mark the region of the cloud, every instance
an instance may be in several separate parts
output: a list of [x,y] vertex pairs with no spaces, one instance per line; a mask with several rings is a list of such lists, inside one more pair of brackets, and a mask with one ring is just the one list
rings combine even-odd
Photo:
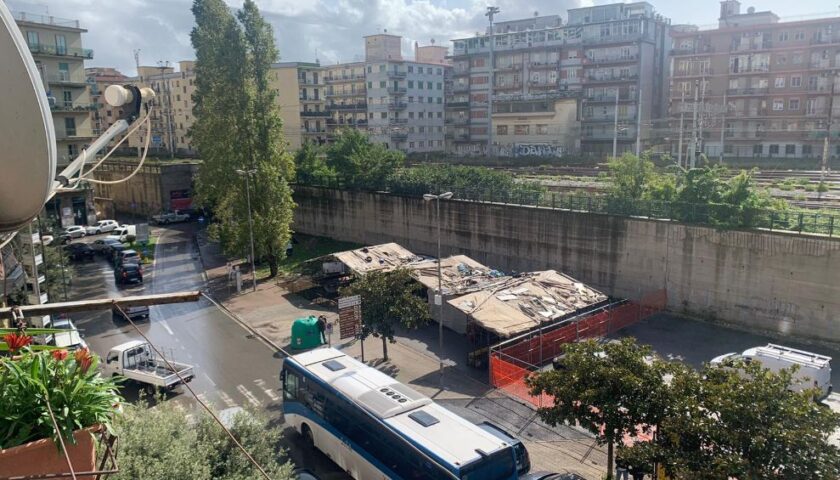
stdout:
[[[256,0],[265,17],[273,26],[282,61],[313,61],[317,58],[324,64],[361,60],[364,53],[363,36],[385,31],[403,36],[403,53],[410,57],[415,41],[427,46],[433,38],[438,45],[451,46],[450,39],[468,36],[486,30],[487,20],[483,13],[491,0]],[[188,36],[193,24],[189,0],[46,0],[50,15],[78,19],[88,31],[83,37],[84,46],[95,50],[94,60],[88,66],[115,66],[128,75],[134,72],[133,50],[140,49],[141,65],[153,65],[160,60],[176,61],[195,58]],[[565,18],[567,8],[573,8],[592,0],[494,0],[501,9],[497,22],[530,17],[537,11],[540,15],[559,14]],[[28,4],[19,0],[7,0],[12,9],[45,13],[44,3]],[[242,0],[225,0],[233,9],[241,6]]]

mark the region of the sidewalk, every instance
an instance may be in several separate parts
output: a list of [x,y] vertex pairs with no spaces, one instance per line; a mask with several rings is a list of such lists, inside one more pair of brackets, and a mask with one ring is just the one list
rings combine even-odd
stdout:
[[[468,367],[465,363],[468,346],[464,337],[444,328],[444,346],[442,354],[444,367],[442,380],[439,372],[437,323],[418,330],[399,330],[394,343],[387,343],[389,361],[382,360],[382,339],[371,337],[364,341],[365,362],[441,403],[451,410],[473,422],[489,420],[523,439],[530,453],[534,471],[574,472],[588,479],[600,479],[603,475],[606,456],[603,448],[595,446],[592,436],[572,427],[550,427],[539,421],[533,407],[499,392],[488,384],[486,371]],[[199,232],[197,240],[207,279],[209,294],[242,323],[276,349],[291,353],[290,340],[291,325],[295,319],[309,315],[325,315],[330,322],[337,321],[338,314],[334,309],[311,304],[308,300],[287,291],[275,281],[259,282],[256,292],[252,291],[250,281],[243,280],[242,294],[228,286],[227,276],[228,266],[217,245],[206,241]],[[336,325],[330,343],[355,358],[361,359],[362,342],[353,339],[340,341]]]

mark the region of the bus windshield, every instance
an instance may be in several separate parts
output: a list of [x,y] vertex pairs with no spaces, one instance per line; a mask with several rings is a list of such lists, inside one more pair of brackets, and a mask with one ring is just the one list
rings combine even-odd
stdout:
[[515,467],[515,460],[512,448],[506,448],[470,463],[461,468],[461,480],[498,480],[509,479],[514,475]]

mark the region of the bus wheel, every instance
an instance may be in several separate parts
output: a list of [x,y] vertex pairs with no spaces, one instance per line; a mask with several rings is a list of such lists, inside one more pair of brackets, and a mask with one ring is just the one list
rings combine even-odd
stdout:
[[310,447],[314,447],[314,437],[312,432],[309,426],[304,423],[301,428],[301,433],[304,439],[304,442]]

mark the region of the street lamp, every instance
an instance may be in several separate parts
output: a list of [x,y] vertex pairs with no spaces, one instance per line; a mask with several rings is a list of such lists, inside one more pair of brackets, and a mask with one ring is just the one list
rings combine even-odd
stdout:
[[248,213],[248,219],[249,223],[251,268],[253,281],[253,291],[257,291],[257,282],[255,264],[254,239],[253,234],[253,225],[250,200],[250,187],[249,182],[250,176],[256,173],[256,169],[247,170],[237,169],[236,173],[245,178],[246,186],[246,193]]
[[436,201],[437,244],[437,258],[438,290],[435,300],[439,308],[439,350],[438,354],[439,360],[439,377],[441,391],[444,387],[443,382],[443,310],[442,285],[441,246],[441,232],[440,209],[440,199],[448,200],[453,197],[452,191],[440,194],[424,194],[422,198],[426,201]]

